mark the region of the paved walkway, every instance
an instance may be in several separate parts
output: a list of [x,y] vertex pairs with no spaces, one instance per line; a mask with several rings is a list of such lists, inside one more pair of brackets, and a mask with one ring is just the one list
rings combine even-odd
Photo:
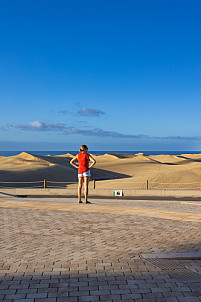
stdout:
[[77,204],[76,199],[48,198],[13,198],[0,196],[1,227],[0,240],[1,255],[0,266],[0,300],[4,301],[33,302],[47,301],[51,302],[70,301],[121,301],[186,302],[201,301],[201,260],[162,260],[155,262],[144,259],[141,255],[156,253],[184,253],[201,252],[201,202],[186,201],[116,200],[103,200],[93,199],[91,205]]

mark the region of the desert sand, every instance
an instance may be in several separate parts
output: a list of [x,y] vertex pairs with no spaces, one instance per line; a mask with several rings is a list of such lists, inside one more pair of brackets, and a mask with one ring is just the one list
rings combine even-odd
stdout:
[[[96,188],[123,189],[146,189],[146,180],[149,180],[149,189],[200,189],[201,175],[201,154],[161,155],[149,156],[143,153],[133,154],[123,154],[112,153],[101,155],[92,155],[98,163],[91,169],[92,179],[96,180]],[[52,156],[48,155],[44,156],[34,155],[23,152],[21,154],[9,157],[0,157],[0,187],[39,187],[43,186],[43,181],[45,178],[49,187],[72,187],[76,186],[77,180],[77,170],[69,164],[74,155],[68,153],[64,155]]]

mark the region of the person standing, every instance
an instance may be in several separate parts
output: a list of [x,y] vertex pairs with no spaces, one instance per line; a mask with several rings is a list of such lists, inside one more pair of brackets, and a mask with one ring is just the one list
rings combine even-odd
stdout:
[[[71,165],[78,169],[78,202],[81,203],[82,203],[81,199],[81,195],[83,183],[84,181],[85,187],[85,203],[90,203],[88,200],[88,187],[89,179],[91,175],[90,172],[90,168],[94,166],[96,162],[94,158],[93,158],[91,154],[87,153],[88,152],[88,148],[86,145],[82,145],[80,149],[79,148],[80,153],[77,154],[70,162]],[[75,163],[77,160],[79,164],[79,166],[78,167]]]

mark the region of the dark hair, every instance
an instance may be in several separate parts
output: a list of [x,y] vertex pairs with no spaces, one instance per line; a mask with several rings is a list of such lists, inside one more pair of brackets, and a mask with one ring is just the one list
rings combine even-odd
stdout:
[[87,145],[82,145],[79,150],[81,152],[86,150],[87,149],[88,149]]

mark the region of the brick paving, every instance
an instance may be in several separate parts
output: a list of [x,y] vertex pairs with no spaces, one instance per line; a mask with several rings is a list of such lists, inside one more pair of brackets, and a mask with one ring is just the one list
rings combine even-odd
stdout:
[[[141,258],[140,254],[163,253],[201,252],[201,202],[185,201],[140,201],[102,200],[94,199],[92,205],[77,204],[75,199],[68,199],[10,198],[0,197],[1,226],[0,239],[1,258],[0,263],[0,301],[34,302],[47,301],[51,302],[70,301],[143,301],[160,302],[164,301],[179,302],[201,301],[201,284],[187,284],[178,279],[173,278],[172,275]],[[173,260],[201,276],[201,260],[175,260]]]

